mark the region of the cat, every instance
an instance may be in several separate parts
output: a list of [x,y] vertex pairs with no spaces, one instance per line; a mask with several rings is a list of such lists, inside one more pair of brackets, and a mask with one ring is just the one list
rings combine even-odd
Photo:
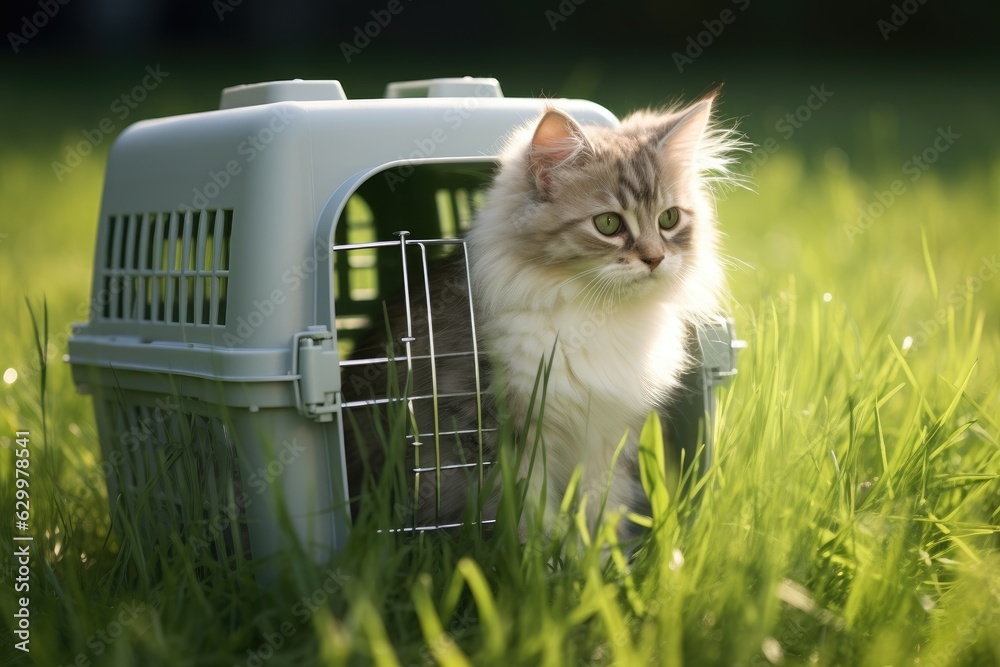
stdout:
[[[634,113],[614,127],[582,126],[559,109],[549,107],[540,118],[513,133],[501,155],[500,166],[467,235],[469,285],[460,262],[431,282],[432,302],[442,302],[440,282],[451,286],[442,293],[455,294],[471,287],[481,360],[478,370],[484,398],[484,425],[496,426],[500,404],[513,425],[528,424],[520,439],[529,445],[518,467],[519,478],[528,480],[528,500],[549,527],[575,469],[581,467],[579,488],[591,526],[598,520],[597,509],[606,493],[607,509],[618,512],[645,507],[645,496],[638,479],[638,434],[649,413],[669,401],[692,360],[686,345],[692,327],[715,315],[724,286],[712,185],[732,179],[728,168],[741,145],[734,131],[717,127],[711,121],[714,95],[687,107]],[[465,515],[468,494],[480,488],[471,468],[448,470],[432,513],[417,507],[416,522],[457,522]],[[470,358],[444,357],[437,363],[438,391],[471,387],[476,369]],[[437,352],[457,350],[473,335],[467,316],[443,320],[434,304],[436,340],[442,322]],[[462,435],[441,450],[442,466],[477,459],[478,439]],[[550,366],[542,423],[529,405],[542,362]],[[353,490],[383,459],[348,456]],[[443,403],[440,423],[470,423],[470,403]],[[423,499],[437,493],[431,474],[419,480],[415,495]],[[426,392],[430,375],[425,367],[414,371],[413,392]],[[397,307],[388,308],[389,327],[396,333],[402,329]],[[413,298],[415,323],[424,315],[422,293]],[[432,462],[426,446],[414,458],[422,469]],[[362,347],[384,349],[384,336],[375,335]],[[483,456],[494,459],[496,442],[486,437]],[[495,512],[495,493],[486,499],[483,519]],[[358,430],[372,440],[373,425],[366,417]],[[422,331],[414,334],[420,354],[428,353]],[[612,473],[613,458],[624,437],[625,443]],[[542,451],[531,451],[537,435]]]

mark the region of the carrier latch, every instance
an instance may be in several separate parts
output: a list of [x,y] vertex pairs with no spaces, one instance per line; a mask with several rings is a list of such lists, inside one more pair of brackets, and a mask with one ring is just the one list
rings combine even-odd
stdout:
[[297,408],[301,415],[323,422],[333,421],[333,414],[340,411],[340,379],[339,356],[334,335],[323,325],[309,326],[307,330],[294,335],[292,348],[293,364],[292,373],[296,376],[295,389]]
[[719,318],[714,324],[698,327],[699,342],[702,354],[702,366],[706,388],[725,385],[737,374],[736,359],[738,350],[746,347],[746,342],[736,338],[733,320],[726,318]]

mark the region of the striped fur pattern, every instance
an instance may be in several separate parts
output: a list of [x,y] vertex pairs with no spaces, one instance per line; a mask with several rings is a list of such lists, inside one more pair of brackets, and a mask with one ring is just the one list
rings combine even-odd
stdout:
[[[576,466],[582,466],[581,488],[592,522],[605,490],[610,511],[642,507],[644,498],[636,476],[638,433],[649,412],[669,397],[690,362],[683,349],[688,326],[714,314],[725,283],[718,253],[713,186],[728,181],[733,149],[742,148],[733,132],[713,127],[711,97],[684,108],[632,114],[615,127],[582,126],[555,108],[513,135],[502,157],[500,169],[468,236],[478,332],[492,364],[494,391],[518,425],[528,419],[528,403],[542,358],[552,365],[542,424],[531,415],[526,441],[532,443],[539,428],[543,449],[529,477],[526,455],[520,473],[529,479],[529,497],[538,499],[546,481],[545,520],[551,520]],[[622,224],[613,235],[600,232],[594,218],[604,213],[616,213]],[[666,230],[658,222],[662,212],[674,208],[679,212],[677,224]],[[625,447],[611,475],[615,451],[624,437]]]

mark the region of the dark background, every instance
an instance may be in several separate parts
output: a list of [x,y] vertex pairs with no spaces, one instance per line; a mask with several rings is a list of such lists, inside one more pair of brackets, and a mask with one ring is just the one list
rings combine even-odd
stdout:
[[[560,10],[560,0],[533,2],[481,2],[398,0],[403,7],[398,23],[378,36],[380,57],[393,53],[489,55],[500,51],[549,56],[569,50],[578,56],[605,57],[623,53],[660,53],[673,50],[706,19],[716,18],[725,7],[742,16],[725,30],[725,39],[712,48],[731,53],[779,54],[805,52],[836,55],[907,55],[982,56],[996,40],[1000,6],[989,2],[930,0],[804,3],[788,0],[722,0],[682,3],[649,0],[631,3],[606,0],[564,1],[562,6],[575,8],[553,31],[544,12]],[[368,12],[386,7],[388,0],[371,2],[323,2],[316,0],[284,0],[280,2],[255,2],[251,0],[149,0],[69,0],[22,52],[26,56],[90,54],[114,58],[173,51],[237,54],[276,50],[289,57],[335,51],[340,41],[351,39],[353,28],[371,19]],[[0,24],[5,32],[18,29],[22,17],[40,9],[37,1],[7,3],[0,11]],[[885,40],[876,22],[890,17],[894,5],[913,11],[903,27]]]
[[[159,66],[171,76],[130,115],[128,121],[215,108],[223,86],[287,78],[340,79],[349,97],[380,96],[387,81],[460,75],[497,76],[507,96],[583,97],[597,101],[617,113],[679,99],[690,100],[723,83],[723,114],[740,120],[742,129],[759,145],[775,132],[775,123],[806,101],[812,86],[825,86],[836,95],[793,140],[823,151],[835,145],[853,158],[852,167],[877,167],[881,156],[898,167],[897,155],[924,148],[938,126],[957,125],[980,139],[962,144],[965,158],[996,155],[997,46],[1000,3],[934,0],[802,3],[783,0],[720,0],[692,3],[544,0],[536,3],[397,0],[402,10],[365,43],[354,39],[390,0],[331,3],[308,0],[257,3],[252,0],[151,1],[105,0],[37,0],[3,5],[0,14],[3,42],[0,46],[0,122],[8,129],[4,145],[58,156],[64,147],[107,115],[114,100],[140,82],[146,66]],[[15,54],[10,34],[24,34],[24,18],[38,15],[43,6],[59,8]],[[699,35],[709,44],[679,69],[674,54],[685,52]],[[894,14],[907,20],[890,33],[884,31]],[[724,10],[736,17],[727,26],[717,22]],[[707,34],[705,21],[723,29],[718,36]],[[363,45],[346,59],[343,45],[356,46]]]

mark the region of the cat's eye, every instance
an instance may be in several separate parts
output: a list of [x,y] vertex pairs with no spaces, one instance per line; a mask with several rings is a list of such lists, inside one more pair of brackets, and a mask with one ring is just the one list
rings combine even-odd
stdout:
[[622,221],[621,216],[615,213],[608,212],[594,216],[593,220],[598,231],[605,235],[609,236],[618,232],[622,225]]
[[659,225],[662,229],[667,230],[671,229],[676,226],[680,218],[680,210],[676,207],[672,207],[660,213],[658,220]]

